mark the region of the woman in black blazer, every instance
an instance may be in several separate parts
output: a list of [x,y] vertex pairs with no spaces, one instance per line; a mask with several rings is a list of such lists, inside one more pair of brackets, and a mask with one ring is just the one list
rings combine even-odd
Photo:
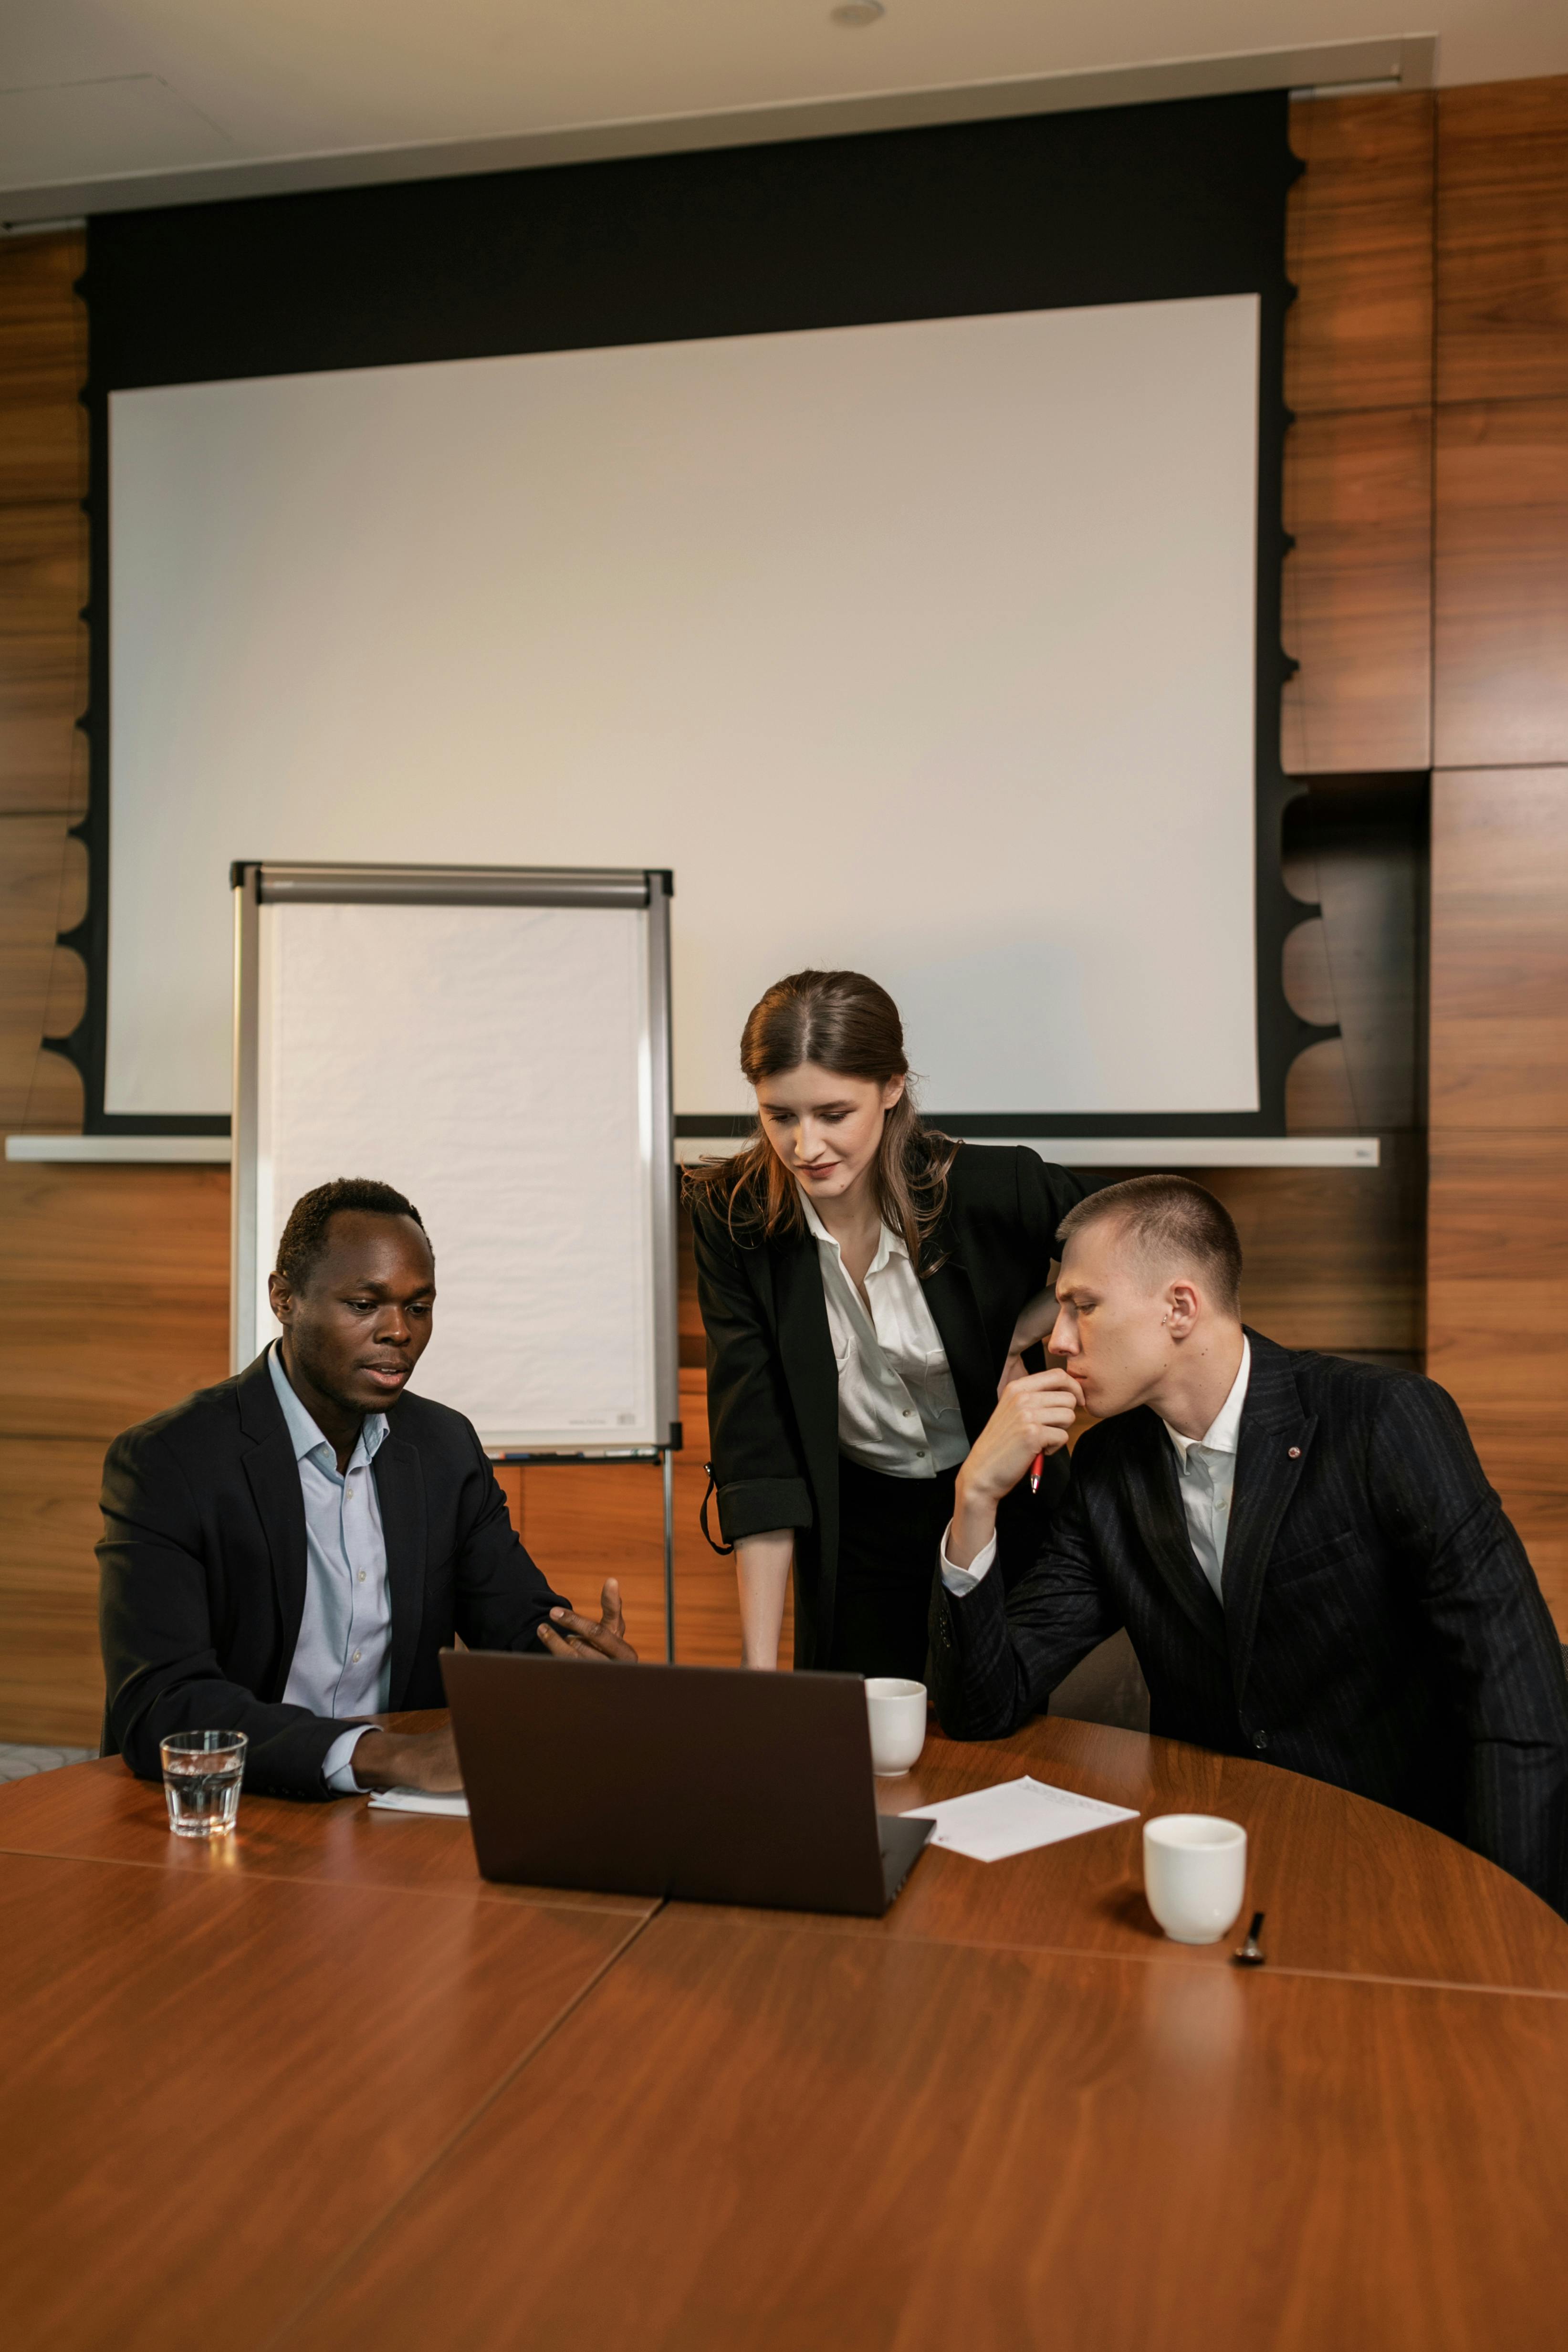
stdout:
[[[1052,1318],[1049,1287],[1058,1226],[1082,1187],[1026,1148],[965,1145],[924,1127],[913,1109],[898,1009],[883,989],[858,973],[806,971],[781,980],[751,1012],[742,1038],[742,1070],[757,1091],[759,1133],[746,1150],[689,1173],[701,1313],[706,1329],[713,1486],[726,1549],[736,1550],[744,1660],[755,1667],[775,1666],[787,1580],[795,1569],[796,1664],[924,1679],[930,1592],[958,1465]],[[1064,1375],[1039,1396],[1041,1448],[1049,1457],[1037,1499],[1025,1483],[1006,1505],[1014,1553],[1026,1565],[1065,1477],[1071,1390]]]

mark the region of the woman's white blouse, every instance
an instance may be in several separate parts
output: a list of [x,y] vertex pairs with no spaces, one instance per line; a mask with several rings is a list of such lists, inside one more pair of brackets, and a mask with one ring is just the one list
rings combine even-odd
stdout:
[[865,1284],[870,1314],[843,1265],[838,1245],[802,1192],[802,1209],[816,1244],[828,1320],[838,1372],[838,1434],[841,1452],[864,1467],[900,1478],[928,1478],[962,1462],[970,1449],[957,1395],[938,1328],[903,1241],[885,1225]]

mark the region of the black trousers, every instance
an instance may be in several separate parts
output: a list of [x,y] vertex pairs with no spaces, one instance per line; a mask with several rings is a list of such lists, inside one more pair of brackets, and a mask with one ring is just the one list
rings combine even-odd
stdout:
[[839,1455],[839,1548],[831,1643],[824,1664],[830,1669],[924,1681],[928,1642],[928,1616],[941,1538],[952,1514],[955,1469],[929,1479],[899,1479],[866,1468]]

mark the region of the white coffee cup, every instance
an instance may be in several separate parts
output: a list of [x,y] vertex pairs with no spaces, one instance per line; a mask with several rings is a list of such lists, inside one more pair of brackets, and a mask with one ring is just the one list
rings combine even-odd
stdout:
[[1146,1820],[1143,1829],[1144,1883],[1149,1907],[1169,1938],[1189,1945],[1216,1942],[1234,1924],[1243,1906],[1247,1872],[1247,1832],[1241,1825],[1215,1817],[1194,1814],[1173,1814]]
[[875,1774],[884,1777],[901,1777],[918,1759],[923,1748],[927,1724],[927,1689],[922,1683],[893,1677],[867,1677],[865,1686],[869,1722],[871,1752]]

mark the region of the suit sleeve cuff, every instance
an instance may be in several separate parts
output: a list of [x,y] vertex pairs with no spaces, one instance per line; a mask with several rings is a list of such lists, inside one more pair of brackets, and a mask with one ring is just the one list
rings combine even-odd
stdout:
[[354,1776],[352,1759],[358,1743],[367,1732],[377,1727],[369,1724],[356,1727],[340,1736],[329,1748],[323,1760],[322,1772],[329,1791],[335,1795],[361,1793],[360,1785]]
[[996,1558],[997,1538],[994,1535],[967,1567],[962,1569],[953,1565],[948,1557],[947,1542],[952,1522],[944,1531],[939,1549],[939,1563],[943,1586],[955,1597],[962,1598],[973,1591],[989,1571]]
[[726,1542],[732,1543],[751,1536],[810,1527],[814,1517],[811,1496],[804,1479],[786,1478],[734,1481],[719,1486],[717,1496],[720,1522]]

